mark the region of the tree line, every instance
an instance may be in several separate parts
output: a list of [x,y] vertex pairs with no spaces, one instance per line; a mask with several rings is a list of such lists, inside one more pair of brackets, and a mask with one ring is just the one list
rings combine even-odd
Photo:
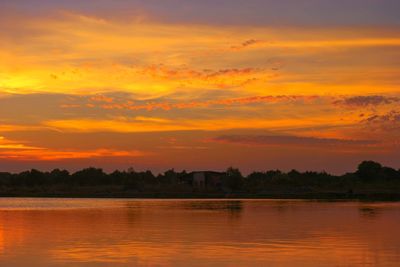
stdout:
[[[125,171],[117,170],[111,173],[105,173],[101,168],[87,168],[73,173],[64,170],[56,169],[49,172],[44,172],[34,169],[18,173],[0,172],[0,195],[14,194],[18,195],[18,192],[62,193],[67,192],[71,193],[75,192],[84,194],[88,192],[100,192],[104,193],[133,192],[143,193],[150,192],[191,193],[197,191],[187,180],[188,175],[186,171],[178,172],[172,169],[160,174],[156,175],[149,171],[136,171],[131,168]],[[258,194],[276,192],[306,193],[311,192],[347,192],[347,193],[372,191],[377,192],[400,192],[400,170],[383,166],[379,163],[371,161],[365,161],[360,164],[355,172],[338,175],[334,175],[324,172],[315,172],[311,171],[301,172],[294,170],[283,172],[279,170],[271,170],[263,172],[253,172],[246,176],[242,175],[239,169],[229,167],[222,175],[222,186],[217,188],[207,188],[208,192]]]

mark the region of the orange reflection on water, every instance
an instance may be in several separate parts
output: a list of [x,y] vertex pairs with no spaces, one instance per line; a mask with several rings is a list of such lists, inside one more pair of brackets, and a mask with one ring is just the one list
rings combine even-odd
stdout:
[[346,203],[326,203],[295,201],[267,201],[139,200],[29,200],[19,201],[18,205],[11,204],[12,200],[0,200],[0,230],[2,228],[0,265],[9,266],[111,266],[143,265],[148,266],[251,266],[269,265],[278,266],[395,266],[400,260],[399,253],[400,249],[398,223],[400,216],[400,203],[374,204]]

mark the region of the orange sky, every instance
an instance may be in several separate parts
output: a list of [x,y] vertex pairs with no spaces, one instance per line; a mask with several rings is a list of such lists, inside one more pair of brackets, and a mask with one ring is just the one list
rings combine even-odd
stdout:
[[[202,21],[174,13],[172,6],[160,10],[133,1],[130,6],[103,1],[98,9],[60,1],[56,4],[45,1],[34,9],[25,0],[15,4],[0,4],[0,169],[13,171],[31,168],[49,169],[56,167],[75,169],[91,165],[108,169],[133,167],[158,171],[173,167],[177,169],[224,169],[232,164],[246,171],[277,168],[325,170],[337,173],[353,170],[358,162],[366,158],[399,168],[400,105],[400,29],[395,22],[376,23],[382,14],[377,11],[364,16],[337,22],[322,18],[312,22],[299,15],[294,22],[283,16],[283,23],[253,21],[246,17],[232,23],[230,14],[220,14],[226,21],[216,23],[211,14]],[[202,13],[213,7],[205,5],[196,7]],[[124,9],[136,12],[121,14]],[[339,6],[334,12],[342,12]]]

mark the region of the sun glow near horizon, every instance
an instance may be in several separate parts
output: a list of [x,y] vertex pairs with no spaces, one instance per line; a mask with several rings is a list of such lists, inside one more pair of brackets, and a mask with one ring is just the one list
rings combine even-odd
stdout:
[[[134,1],[107,11],[107,0],[97,8],[60,2],[60,6],[38,7],[27,12],[23,4],[4,4],[0,10],[0,67],[0,136],[0,157],[5,163],[0,166],[6,168],[11,164],[49,168],[48,160],[68,167],[72,159],[77,165],[98,164],[107,169],[122,168],[134,165],[145,168],[223,168],[232,164],[245,169],[283,168],[326,169],[336,172],[346,171],[362,159],[371,158],[396,165],[395,157],[399,156],[400,102],[399,71],[400,31],[396,24],[344,23],[308,23],[306,17],[296,17],[301,23],[292,23],[286,14],[281,24],[268,21],[255,23],[249,18],[233,23],[228,15],[221,15],[227,22],[194,21],[190,16],[174,20],[175,10],[159,9]],[[335,140],[341,146],[327,147],[321,140]],[[277,144],[271,143],[271,136],[282,136]],[[302,137],[315,142],[304,146]],[[241,155],[254,158],[253,162],[245,161]],[[315,160],[315,153],[325,155]],[[124,13],[125,9],[139,12]]]

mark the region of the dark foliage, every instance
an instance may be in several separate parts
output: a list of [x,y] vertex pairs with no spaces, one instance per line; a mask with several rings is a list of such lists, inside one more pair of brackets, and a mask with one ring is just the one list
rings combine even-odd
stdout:
[[[117,171],[107,174],[102,169],[94,168],[87,168],[71,174],[65,170],[56,169],[50,172],[43,172],[34,169],[16,174],[5,172],[0,172],[0,195],[20,195],[28,192],[53,193],[62,195],[64,193],[70,194],[79,193],[83,196],[87,193],[99,192],[117,195],[122,192],[157,193],[167,193],[190,194],[194,192],[192,185],[187,179],[188,175],[185,171],[177,172],[172,169],[156,176],[151,171],[139,172],[135,171],[131,168],[127,171]],[[337,176],[332,175],[325,172],[301,172],[294,170],[287,173],[277,170],[272,170],[264,172],[254,172],[244,177],[238,169],[228,168],[221,180],[222,184],[219,188],[205,189],[211,192],[255,194],[272,194],[282,192],[295,194],[329,192],[346,192],[350,194],[361,192],[375,192],[379,191],[390,192],[400,192],[400,170],[393,169],[372,161],[363,161],[355,172]]]

